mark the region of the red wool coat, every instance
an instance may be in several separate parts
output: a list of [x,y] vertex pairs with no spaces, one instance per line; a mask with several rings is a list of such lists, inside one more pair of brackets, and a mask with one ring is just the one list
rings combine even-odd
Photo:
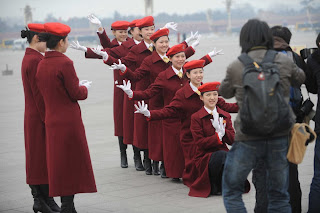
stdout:
[[[145,58],[140,67],[133,72],[128,68],[125,73],[119,72],[127,78],[134,82],[146,79],[145,89],[152,83],[153,83],[159,74],[171,66],[171,62],[165,63],[156,51],[153,51],[152,55]],[[162,133],[159,137],[159,132],[163,133],[162,132],[162,121],[152,121],[154,122],[149,122],[148,127],[148,140],[149,158],[158,161],[163,161],[163,142]],[[163,98],[161,94],[157,94],[150,98],[149,103],[149,109],[154,110],[163,108],[164,104],[163,102]],[[185,51],[187,59],[188,58],[193,55],[195,51],[192,47],[188,47]]]
[[110,40],[106,33],[105,29],[101,35],[98,31],[97,34],[99,38],[100,42],[100,44],[101,44],[103,48],[112,48],[118,46],[119,46],[119,44],[117,40],[116,39],[115,37],[111,42]]
[[[179,137],[180,137],[180,133],[181,123],[180,119],[166,119],[162,121],[163,153],[163,158],[166,170],[166,176],[174,178],[181,178],[183,173],[185,163]],[[160,73],[155,80],[146,90],[142,91],[135,91],[134,90],[132,100],[148,100],[152,97],[159,94],[164,103],[164,106],[169,105],[175,94],[177,90],[178,90],[188,83],[188,79],[185,77],[180,79],[175,73],[171,66],[164,71]],[[206,65],[213,61],[207,55],[200,59],[206,60]],[[183,70],[183,74],[185,74],[185,70]]]
[[[128,106],[127,111],[128,111],[126,119],[128,120],[127,123],[129,127],[124,129],[124,135],[128,138],[133,138],[133,145],[141,149],[148,149],[148,132],[147,134],[148,123],[142,114],[134,114],[133,100],[129,102],[131,103],[126,106]],[[127,66],[131,70],[136,70],[141,64],[144,59],[151,54],[150,50],[146,46],[143,40],[141,43],[131,48],[129,52],[126,56],[121,58],[121,62]],[[135,90],[141,90],[145,89],[146,80],[138,81],[135,86]],[[117,59],[111,56],[109,56],[107,61],[104,62],[110,66],[114,63],[118,63]],[[123,90],[116,88],[121,92],[123,93]]]
[[82,120],[80,107],[77,101],[87,99],[87,89],[83,86],[79,86],[79,81],[73,66],[73,62],[68,57],[61,53],[56,51],[47,51],[44,58],[39,64],[36,77],[38,86],[44,99],[45,107],[45,118],[47,146],[47,159],[49,183],[49,196],[61,196],[72,195],[78,193],[83,193],[96,192],[96,186],[88,147],[84,127]]
[[[200,100],[199,95],[194,92],[191,87],[189,83],[185,85],[185,86],[178,90],[169,105],[160,110],[150,110],[150,121],[155,120],[161,120],[169,118],[175,118],[180,117],[182,126],[180,132],[180,141],[182,148],[184,154],[185,166],[183,174],[183,181],[186,186],[191,186],[197,177],[197,171],[193,163],[193,159],[195,155],[195,144],[193,140],[192,134],[190,130],[191,115],[199,110],[203,106],[203,102]],[[237,104],[226,103],[223,98],[219,98],[217,105],[218,106],[228,112],[237,112],[238,108]]]
[[209,197],[211,190],[211,185],[209,175],[208,166],[212,153],[221,150],[228,151],[226,144],[233,145],[235,132],[233,128],[230,114],[224,111],[217,107],[217,111],[220,117],[224,117],[223,118],[226,122],[225,134],[221,142],[210,120],[213,116],[208,113],[203,106],[198,112],[194,113],[191,117],[191,124],[190,128],[196,147],[195,156],[193,161],[197,170],[198,174],[197,178],[194,182],[190,187],[189,195],[197,197]]
[[43,55],[37,51],[31,48],[27,48],[22,62],[21,71],[22,81],[24,90],[25,100],[24,125],[25,152],[26,160],[26,182],[31,185],[48,184],[47,162],[46,159],[46,147],[44,117],[45,112],[43,99],[41,94],[36,83],[36,75],[37,69],[39,62],[43,59]]

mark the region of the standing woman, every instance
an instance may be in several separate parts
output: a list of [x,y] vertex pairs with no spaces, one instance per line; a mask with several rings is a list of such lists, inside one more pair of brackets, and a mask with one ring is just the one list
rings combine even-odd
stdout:
[[46,23],[44,26],[47,33],[40,35],[40,40],[47,41],[47,47],[52,51],[47,51],[44,58],[39,64],[36,77],[39,89],[43,97],[46,109],[45,113],[45,117],[47,145],[47,159],[49,183],[49,195],[54,196],[61,196],[61,212],[75,212],[74,203],[74,195],[78,193],[88,193],[97,191],[88,147],[84,128],[81,116],[81,111],[77,101],[86,99],[91,82],[85,81],[79,81],[73,66],[73,62],[68,57],[64,55],[69,45],[67,36],[71,29],[69,26],[59,23]]
[[[185,46],[184,44],[179,44],[170,48],[170,49],[166,54],[171,62],[173,64],[158,75],[155,81],[144,91],[132,91],[130,84],[132,82],[122,85],[116,85],[120,88],[127,94],[130,99],[137,100],[148,100],[156,95],[160,94],[164,102],[164,106],[169,105],[177,90],[178,90],[188,83],[188,79],[184,76],[186,71],[183,67],[186,61]],[[163,146],[163,160],[167,177],[170,177],[176,180],[182,177],[185,164],[180,142],[180,131],[181,123],[179,118],[174,118],[170,119],[164,119],[162,122]],[[206,61],[204,66],[212,62],[212,58],[217,55],[220,55],[222,50],[218,51],[215,50],[200,58]]]
[[[186,70],[186,75],[190,80],[190,82],[186,84],[180,89],[176,93],[170,104],[159,110],[153,110],[149,111],[147,106],[143,103],[138,102],[138,106],[136,106],[136,113],[140,113],[147,117],[149,121],[156,120],[161,120],[170,118],[175,118],[180,117],[181,121],[180,141],[182,148],[184,154],[185,166],[183,174],[183,183],[189,187],[192,185],[198,174],[196,168],[194,167],[193,160],[195,153],[195,145],[190,128],[191,119],[191,115],[199,110],[203,106],[203,102],[199,98],[199,92],[197,88],[200,86],[203,79],[203,67],[206,61],[202,60],[194,60],[185,64],[184,67]],[[219,97],[217,105],[222,109],[228,112],[238,112],[238,107],[236,103],[233,104],[227,103],[221,98]]]
[[[153,83],[159,74],[172,65],[169,59],[166,54],[169,48],[169,38],[168,36],[169,32],[169,28],[162,28],[153,34],[150,38],[153,42],[154,47],[155,51],[153,51],[152,55],[145,58],[143,62],[140,67],[133,72],[129,68],[127,69],[125,65],[114,65],[113,68],[121,70],[120,74],[133,81],[134,82],[142,80],[146,82],[145,87],[141,89],[145,91],[149,85]],[[147,176],[152,174],[157,175],[161,174],[161,177],[166,177],[165,168],[162,162],[159,172],[159,161],[163,161],[163,153],[162,126],[162,121],[158,120],[159,121],[148,122],[148,157],[153,160],[153,168],[149,167],[151,169],[146,171]],[[161,94],[157,94],[150,98],[149,103],[150,109],[160,109],[164,106],[163,102],[163,98]],[[198,39],[194,44],[184,50],[187,58],[194,54],[194,50],[191,46],[194,45],[194,47],[199,44]],[[186,46],[186,41],[182,43]],[[160,135],[156,134],[160,132],[162,133]],[[147,159],[147,163],[151,161]]]
[[60,210],[52,197],[48,197],[49,190],[46,154],[46,139],[44,119],[44,114],[45,112],[43,99],[39,90],[36,84],[36,73],[39,62],[43,59],[43,55],[40,53],[44,53],[46,49],[46,43],[39,41],[38,34],[45,31],[43,24],[39,24],[29,23],[27,29],[21,31],[21,37],[27,39],[29,46],[26,50],[25,55],[22,62],[21,73],[24,90],[25,100],[24,127],[25,150],[26,160],[26,181],[29,185],[34,199],[34,203],[33,208],[34,212],[42,211],[43,212],[48,212],[52,211],[59,212]]

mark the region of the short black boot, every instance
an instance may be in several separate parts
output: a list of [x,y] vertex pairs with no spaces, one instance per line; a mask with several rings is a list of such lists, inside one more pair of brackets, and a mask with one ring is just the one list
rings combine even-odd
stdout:
[[156,175],[160,175],[159,166],[159,161],[153,161],[153,174]]
[[74,206],[74,195],[69,195],[71,196],[62,196],[61,199],[61,213],[77,213]]
[[35,213],[39,212],[46,213],[54,213],[56,212],[51,210],[51,209],[46,202],[44,196],[41,192],[40,187],[39,185],[29,185],[30,189],[31,187],[31,192],[34,198],[34,201],[33,210]]
[[44,196],[45,200],[47,204],[50,208],[52,211],[56,212],[60,212],[61,210],[61,208],[55,203],[57,202],[55,202],[53,197],[49,197],[49,185],[47,184],[42,184],[41,186],[40,184],[40,189],[42,193]]
[[141,158],[140,151],[137,147],[133,146],[134,155],[133,160],[134,158],[134,164],[137,171],[144,171],[145,169],[142,164]]
[[144,153],[144,166],[146,174],[147,175],[152,175],[152,172],[151,159],[149,159],[148,154],[148,150],[145,150]]
[[118,137],[119,145],[121,157],[121,167],[123,168],[127,168],[128,166],[127,158],[126,149],[127,149],[127,145],[123,143],[123,137],[119,136]]
[[168,178],[166,174],[165,165],[164,167],[164,163],[162,160],[160,167],[160,172],[161,178]]

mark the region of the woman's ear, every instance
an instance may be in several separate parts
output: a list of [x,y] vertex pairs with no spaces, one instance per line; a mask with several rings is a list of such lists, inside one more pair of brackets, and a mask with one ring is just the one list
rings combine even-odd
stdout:
[[186,72],[186,76],[190,79],[190,73],[188,72]]
[[116,35],[116,31],[114,30],[112,30],[113,35],[115,36]]

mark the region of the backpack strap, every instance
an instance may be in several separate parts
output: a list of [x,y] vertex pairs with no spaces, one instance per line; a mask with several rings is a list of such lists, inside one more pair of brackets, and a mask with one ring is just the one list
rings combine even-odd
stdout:
[[261,62],[262,64],[265,63],[273,63],[276,55],[278,54],[278,52],[274,50],[268,50],[265,55],[263,61]]
[[254,61],[253,61],[251,57],[249,57],[247,53],[242,53],[238,58],[245,66],[252,65]]

